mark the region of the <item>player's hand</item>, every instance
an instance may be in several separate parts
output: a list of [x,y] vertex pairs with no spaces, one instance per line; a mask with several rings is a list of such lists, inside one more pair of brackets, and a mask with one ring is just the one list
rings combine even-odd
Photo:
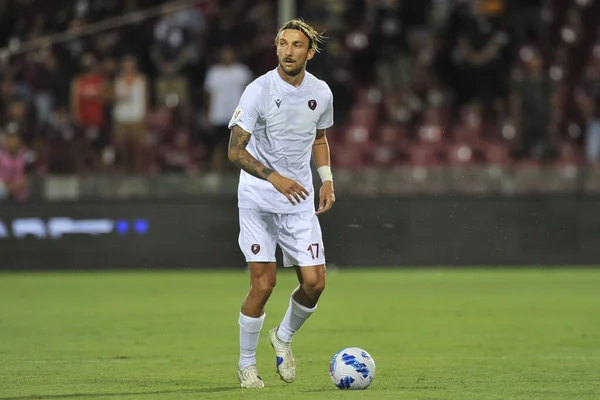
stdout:
[[289,200],[292,205],[295,205],[306,199],[309,195],[309,192],[301,185],[295,181],[279,174],[276,172],[274,172],[269,175],[268,180],[273,186]]
[[321,187],[319,197],[319,207],[316,213],[317,215],[321,214],[330,210],[335,202],[335,197],[333,185],[333,181],[325,181]]

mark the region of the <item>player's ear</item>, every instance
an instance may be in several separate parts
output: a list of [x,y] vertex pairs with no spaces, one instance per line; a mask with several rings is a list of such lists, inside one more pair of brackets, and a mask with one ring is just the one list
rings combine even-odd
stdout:
[[315,51],[315,50],[311,48],[311,50],[310,48],[307,54],[307,61],[312,59],[314,57]]

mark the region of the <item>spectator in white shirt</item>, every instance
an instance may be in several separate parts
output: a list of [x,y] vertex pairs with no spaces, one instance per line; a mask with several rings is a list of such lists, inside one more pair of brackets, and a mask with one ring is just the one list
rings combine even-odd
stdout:
[[113,118],[114,122],[113,141],[116,148],[118,162],[126,169],[139,171],[143,169],[143,155],[146,136],[146,129],[145,124],[148,106],[148,100],[149,96],[147,82],[145,76],[138,71],[135,58],[128,56],[122,60],[122,72],[114,81],[114,95]]
[[253,75],[247,66],[236,61],[235,50],[227,46],[221,49],[220,56],[220,62],[212,66],[208,70],[204,86],[205,92],[205,104],[206,118],[211,128],[206,141],[209,168],[213,171],[223,171],[227,157],[227,144],[229,137],[228,124],[242,94],[246,86],[251,82]]

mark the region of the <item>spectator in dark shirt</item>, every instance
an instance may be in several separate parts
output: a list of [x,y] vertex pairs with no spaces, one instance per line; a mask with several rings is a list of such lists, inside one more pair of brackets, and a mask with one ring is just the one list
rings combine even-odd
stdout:
[[508,34],[501,29],[497,19],[492,19],[480,12],[472,12],[465,20],[462,28],[458,35],[457,52],[457,61],[461,65],[464,76],[464,88],[470,88],[471,92],[466,97],[474,97],[478,100],[487,101],[501,97],[505,94],[505,78],[506,68],[504,56],[505,47],[508,43]]
[[525,75],[517,79],[514,85],[511,100],[511,115],[519,137],[519,157],[524,158],[531,158],[540,159],[551,155],[553,136],[556,131],[553,116],[554,105],[556,100],[554,85],[545,69],[541,56],[535,52],[527,53]]
[[585,149],[586,161],[591,164],[597,164],[600,160],[600,63],[596,64],[591,63],[586,69],[585,76],[576,92],[576,97],[586,121],[585,132]]
[[173,11],[167,8],[166,13],[156,24],[154,28],[154,44],[152,45],[150,55],[155,67],[159,73],[155,83],[155,93],[157,103],[161,106],[175,107],[179,105],[187,105],[189,97],[188,86],[188,79],[183,75],[183,71],[187,64],[190,54],[190,32],[183,28],[175,24]]

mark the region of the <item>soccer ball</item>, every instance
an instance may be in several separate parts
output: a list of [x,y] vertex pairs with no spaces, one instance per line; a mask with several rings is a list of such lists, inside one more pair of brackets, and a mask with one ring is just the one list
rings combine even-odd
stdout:
[[330,362],[330,376],[335,385],[340,389],[346,389],[355,390],[368,388],[375,376],[375,363],[372,357],[363,349],[356,347],[349,347],[341,350],[334,355]]

